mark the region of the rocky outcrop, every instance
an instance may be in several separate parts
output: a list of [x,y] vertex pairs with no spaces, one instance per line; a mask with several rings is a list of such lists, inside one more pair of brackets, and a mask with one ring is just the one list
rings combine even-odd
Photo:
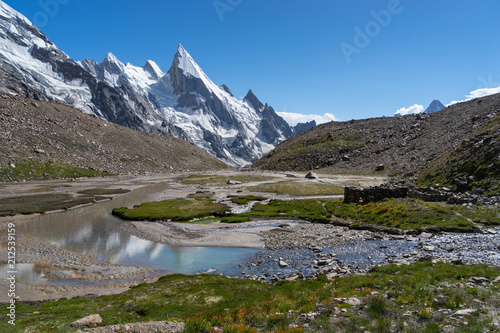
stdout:
[[312,128],[317,126],[317,124],[315,120],[312,120],[312,121],[304,123],[299,123],[295,126],[293,127],[293,131],[294,135],[297,135],[305,132],[311,129]]

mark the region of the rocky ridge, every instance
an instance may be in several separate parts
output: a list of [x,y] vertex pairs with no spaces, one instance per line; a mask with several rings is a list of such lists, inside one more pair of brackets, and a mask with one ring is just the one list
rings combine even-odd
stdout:
[[323,172],[356,173],[371,173],[378,172],[384,174],[411,177],[429,166],[440,156],[453,150],[464,140],[469,138],[473,132],[495,118],[500,112],[500,95],[492,95],[467,102],[456,104],[436,113],[411,115],[400,117],[375,118],[323,124],[282,143],[269,153],[251,166],[256,169],[279,170],[296,170],[305,171],[313,169]]

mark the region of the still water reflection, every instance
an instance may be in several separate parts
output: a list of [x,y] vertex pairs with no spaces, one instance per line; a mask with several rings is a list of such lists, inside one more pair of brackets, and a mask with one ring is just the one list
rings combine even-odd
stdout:
[[[176,272],[190,274],[201,272],[205,272],[209,269],[216,269],[218,273],[233,275],[241,274],[241,269],[238,264],[245,263],[248,258],[260,250],[256,249],[199,247],[172,247],[139,238],[127,232],[123,226],[124,222],[111,215],[112,208],[126,206],[132,206],[141,202],[151,194],[169,189],[167,184],[154,184],[137,189],[130,193],[119,197],[114,200],[97,204],[60,213],[43,215],[18,227],[20,233],[33,236],[55,246],[71,250],[92,258],[96,258],[100,263],[137,266],[157,268],[166,273]],[[20,279],[34,281],[39,280],[40,276],[34,279],[33,265],[25,265]]]

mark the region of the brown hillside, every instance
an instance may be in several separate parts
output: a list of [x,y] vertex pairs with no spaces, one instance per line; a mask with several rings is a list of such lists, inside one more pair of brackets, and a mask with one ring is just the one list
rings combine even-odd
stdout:
[[59,103],[27,99],[22,97],[2,94],[0,98],[0,165],[29,159],[39,163],[49,161],[114,173],[126,174],[147,172],[158,173],[187,170],[205,170],[226,168],[226,165],[206,152],[180,139],[137,131],[111,123],[83,113],[76,109]]
[[304,170],[318,169],[325,172],[358,173],[374,173],[378,165],[385,164],[384,172],[396,175],[410,175],[424,169],[439,156],[454,149],[465,139],[500,112],[500,95],[494,95],[451,106],[437,113],[399,117],[376,118],[343,122],[332,122],[318,126],[281,144],[254,164],[254,168],[272,170]]

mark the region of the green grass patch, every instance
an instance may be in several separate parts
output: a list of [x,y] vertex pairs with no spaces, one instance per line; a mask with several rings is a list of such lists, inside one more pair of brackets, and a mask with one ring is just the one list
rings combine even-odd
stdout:
[[266,181],[275,180],[277,177],[241,173],[243,174],[227,175],[191,175],[186,177],[180,177],[179,179],[182,184],[189,185],[215,186],[219,186],[226,185],[229,180],[236,181],[243,183],[262,182]]
[[15,167],[11,167],[9,164],[0,165],[0,181],[10,182],[8,181],[33,180],[57,179],[64,178],[96,177],[105,176],[111,176],[114,174],[89,169],[76,167],[64,164],[51,162],[40,163],[26,160],[15,162]]
[[121,207],[123,208],[114,208],[112,214],[125,220],[140,221],[186,221],[213,216],[219,217],[226,215],[229,209],[226,204],[217,203],[210,199],[197,199],[193,200],[185,199],[170,200],[157,202],[147,202],[132,208]]
[[188,195],[188,198],[199,199],[210,199],[213,197],[214,193],[215,192],[205,191],[199,191],[201,192],[193,193]]
[[344,188],[340,186],[318,183],[290,182],[281,182],[279,183],[267,184],[248,187],[249,191],[260,192],[265,192],[281,194],[301,196],[324,195],[340,195],[344,193]]
[[222,219],[222,222],[234,223],[247,221],[251,218],[275,218],[280,217],[297,218],[319,223],[329,223],[333,216],[352,221],[354,227],[371,224],[394,228],[409,230],[432,228],[445,231],[470,231],[478,223],[491,226],[500,225],[500,208],[475,206],[469,207],[426,202],[414,199],[406,198],[402,199],[387,199],[381,202],[365,204],[347,204],[340,200],[317,199],[283,200],[270,200],[269,204],[256,203],[249,212],[238,214]]
[[33,195],[3,198],[0,202],[0,216],[13,216],[17,214],[22,214],[26,215],[38,213],[43,213],[56,210],[68,209],[69,208],[80,205],[88,204],[106,199],[106,197],[94,196],[74,197],[68,194],[41,194],[39,195]]
[[230,198],[232,202],[241,205],[245,205],[249,203],[251,201],[261,201],[266,200],[266,198],[259,196],[250,195],[240,196],[239,196],[232,195],[227,197]]
[[[387,199],[381,202],[365,204],[347,204],[342,201],[328,201],[325,206],[330,213],[337,217],[360,222],[404,229],[415,229],[433,227],[443,230],[449,230],[453,229],[462,230],[468,230],[474,227],[474,223],[469,219],[476,215],[479,210],[473,209],[469,210],[466,214],[462,212],[462,208],[458,206],[444,205],[430,203],[408,198],[403,199]],[[481,216],[488,216],[490,219],[496,213],[485,208]]]
[[[287,201],[277,200],[272,200],[267,204],[256,203],[250,212],[243,213],[232,216],[236,218],[267,217],[293,217],[320,223],[330,222],[331,214],[325,210],[323,201],[310,199],[302,199],[300,200],[291,200]],[[241,221],[248,221],[246,219]],[[232,222],[237,222],[237,220]]]
[[220,222],[225,223],[239,223],[248,222],[252,219],[248,216],[241,216],[235,215],[237,216],[233,216],[223,217],[220,221]]
[[[481,276],[492,279],[500,275],[500,270],[481,265],[468,266],[423,262],[408,266],[389,265],[373,269],[366,275],[341,278],[330,281],[322,279],[281,283],[272,285],[250,280],[232,279],[217,275],[204,275],[196,276],[172,275],[163,277],[153,284],[142,284],[132,288],[124,294],[92,298],[68,299],[32,304],[17,303],[15,331],[63,332],[73,332],[78,329],[68,326],[72,322],[92,313],[99,313],[106,325],[151,321],[176,320],[186,322],[186,332],[208,332],[216,326],[224,328],[224,332],[302,332],[300,325],[305,324],[300,314],[316,311],[322,314],[312,321],[310,326],[317,332],[364,332],[369,323],[378,331],[387,332],[392,326],[401,327],[410,319],[412,324],[411,331],[420,332],[431,327],[439,327],[450,323],[450,316],[428,316],[439,309],[447,309],[448,305],[435,305],[432,301],[435,297],[444,295],[456,301],[454,310],[461,308],[477,308],[479,314],[466,318],[474,327],[474,331],[481,332],[495,329],[481,307],[500,308],[500,290],[489,286],[479,286],[475,292],[462,286],[470,277]],[[361,307],[345,307],[337,298],[359,297],[363,303]],[[335,321],[328,320],[337,307],[348,310]],[[13,332],[12,327],[5,321],[0,321],[0,332]],[[413,310],[417,313],[412,319],[403,318],[402,314]],[[371,296],[375,290],[380,296]],[[299,326],[295,328],[290,328],[291,323]]]

